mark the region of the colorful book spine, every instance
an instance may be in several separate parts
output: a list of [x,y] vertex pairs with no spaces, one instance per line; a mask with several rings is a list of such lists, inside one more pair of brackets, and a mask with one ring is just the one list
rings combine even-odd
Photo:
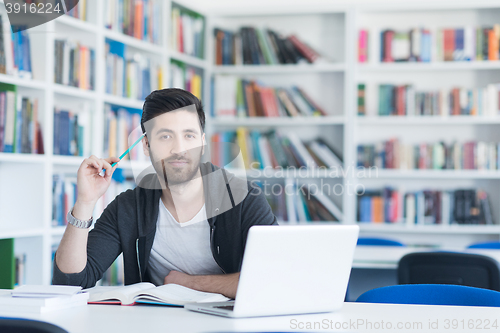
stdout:
[[66,11],[66,15],[79,19],[83,21],[87,21],[87,0],[65,0],[66,7],[67,13]]
[[488,194],[480,189],[433,190],[425,190],[404,193],[394,188],[387,187],[380,190],[366,190],[357,195],[357,220],[361,223],[396,223],[408,225],[446,225],[457,224],[480,225],[495,224],[491,211]]
[[170,87],[184,89],[190,92],[201,100],[203,93],[203,70],[199,68],[191,66],[179,61],[173,60],[172,59],[170,69]]
[[[103,150],[105,156],[119,156],[129,148],[138,138],[142,132],[140,129],[140,119],[142,112],[142,110],[128,108],[107,104],[105,106],[105,120]],[[122,160],[146,161],[146,156],[138,151],[141,148],[136,146],[136,148],[132,149],[129,154],[125,155]]]
[[[489,84],[485,87],[480,88],[468,89],[461,87],[455,87],[449,90],[444,89],[432,91],[417,91],[414,86],[409,84],[405,85],[378,84],[378,96],[373,96],[372,99],[378,98],[378,110],[377,112],[379,116],[485,116],[496,116],[500,115],[500,84]],[[358,110],[358,115],[374,115],[374,110],[366,110],[365,105],[370,101],[366,101],[366,84],[362,83],[358,85]],[[368,89],[377,89],[370,86]]]
[[77,188],[77,184],[76,177],[72,177],[62,174],[53,174],[52,193],[52,226],[63,226],[68,224],[66,217],[68,211],[76,202]]
[[[212,149],[212,163],[221,167],[228,165],[234,162],[237,156],[235,152],[241,150],[244,162],[243,168],[260,170],[270,168],[283,170],[304,167],[310,168],[319,167],[329,169],[342,168],[342,159],[337,151],[324,141],[322,139],[318,139],[307,142],[301,140],[293,134],[285,134],[278,131],[263,132],[255,131],[249,131],[244,128],[238,128],[236,132],[230,131],[225,131],[214,134],[211,139]],[[228,149],[234,144],[238,145],[239,149]]]
[[16,93],[16,87],[12,85],[0,83],[0,152],[13,153],[44,154],[44,148],[42,131],[39,120],[38,100],[25,96]]
[[123,97],[143,100],[153,91],[158,89],[163,86],[162,82],[163,78],[163,69],[161,65],[152,59],[141,53],[129,53],[125,44],[108,39],[106,42],[106,93]]
[[375,144],[358,145],[357,152],[357,166],[367,168],[374,167],[386,169],[411,169],[415,170],[419,169],[450,170],[499,170],[498,157],[500,155],[499,144],[491,142],[481,142],[470,141],[462,143],[455,142],[448,144],[443,142],[414,144],[401,144],[397,138]]
[[0,16],[0,73],[9,75],[18,76],[29,79],[33,78],[32,71],[32,61],[30,39],[30,35],[24,30],[17,32],[13,32],[10,25],[8,20],[5,20],[5,17]]
[[[456,28],[439,28],[433,31],[425,28],[418,28],[402,31],[397,31],[389,29],[381,31],[380,36],[380,62],[402,62],[406,61],[417,62],[444,61],[495,61],[499,59],[500,49],[500,24],[495,24],[492,26],[486,26],[476,27],[468,26]],[[366,62],[365,50],[366,38],[367,33],[365,29],[360,29],[358,35],[358,62]]]
[[89,155],[90,147],[90,131],[89,110],[87,109],[79,113],[71,111],[55,108],[54,112],[53,139],[53,155],[76,156],[85,156]]
[[95,53],[93,49],[75,42],[66,40],[55,40],[55,58],[54,79],[55,83],[72,86],[87,90],[95,90]]
[[141,40],[156,44],[160,44],[161,35],[159,32],[161,28],[162,12],[163,1],[159,0],[109,0],[104,3],[104,13],[103,15],[106,28],[128,35]]
[[297,86],[293,86],[289,88],[281,87],[271,87],[252,80],[248,80],[232,76],[227,76],[219,75],[214,77],[214,95],[211,97],[214,102],[214,115],[217,117],[285,117],[308,116],[327,116],[326,111],[316,102],[311,97],[303,88]]
[[243,65],[247,64],[256,65],[274,65],[285,64],[314,63],[325,60],[320,53],[294,34],[288,36],[284,36],[271,29],[261,29],[253,27],[245,26],[236,31],[232,31],[227,29],[214,28],[215,62],[216,65]]
[[173,3],[172,5],[171,18],[171,31],[170,40],[172,49],[178,52],[188,54],[188,55],[203,59],[204,57],[204,44],[205,24],[205,20],[203,16],[195,12],[177,4]]

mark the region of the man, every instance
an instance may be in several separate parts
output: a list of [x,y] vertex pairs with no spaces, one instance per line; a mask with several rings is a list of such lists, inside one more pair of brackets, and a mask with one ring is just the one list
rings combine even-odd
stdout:
[[[68,224],[55,256],[52,284],[80,285],[85,288],[94,286],[119,254],[123,252],[125,285],[146,281],[156,284],[176,283],[196,290],[218,293],[234,298],[236,294],[239,276],[248,230],[253,224],[269,225],[278,224],[261,190],[208,162],[201,164],[201,158],[205,150],[205,115],[200,101],[189,92],[174,88],[155,91],[146,98],[141,119],[141,128],[145,135],[141,142],[144,153],[151,158],[155,173],[143,177],[138,186],[119,195],[108,205],[89,233],[88,228],[92,221],[92,212],[97,201],[109,187],[111,176],[117,166],[111,167],[111,163],[118,161],[117,157],[102,159],[92,156],[82,162],[77,175],[77,201],[68,214]],[[103,177],[99,175],[102,169],[107,169]]]

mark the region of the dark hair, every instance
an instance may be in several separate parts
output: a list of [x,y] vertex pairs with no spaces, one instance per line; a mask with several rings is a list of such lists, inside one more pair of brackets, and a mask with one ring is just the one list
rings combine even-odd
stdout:
[[141,121],[141,128],[143,133],[145,133],[145,129],[144,124],[155,117],[165,113],[171,111],[194,104],[199,118],[201,128],[203,133],[205,126],[205,115],[201,101],[198,98],[188,91],[177,88],[165,88],[167,89],[156,90],[146,97],[143,107],[143,111]]

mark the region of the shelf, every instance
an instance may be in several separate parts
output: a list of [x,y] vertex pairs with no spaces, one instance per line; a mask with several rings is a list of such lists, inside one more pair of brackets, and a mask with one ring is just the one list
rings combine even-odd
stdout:
[[416,125],[487,125],[500,124],[500,117],[490,116],[492,117],[484,116],[468,116],[465,115],[461,116],[365,116],[367,117],[359,116],[356,119],[359,125],[407,125],[411,126]]
[[259,178],[276,178],[280,179],[289,178],[310,179],[317,178],[340,179],[343,178],[341,173],[342,172],[336,169],[301,169],[297,168],[292,170],[275,170],[270,168],[265,170],[259,169],[251,169],[247,170],[237,169],[225,169],[229,172],[233,174],[238,177]]
[[202,59],[175,51],[169,51],[168,53],[171,59],[177,60],[189,65],[202,68],[206,68],[208,64],[208,62],[204,59]]
[[66,229],[66,226],[52,226],[50,230],[51,235],[56,236],[62,236],[64,233]]
[[403,224],[379,223],[368,223],[358,222],[361,232],[399,233],[426,234],[482,234],[487,235],[492,234],[496,234],[500,235],[500,225],[416,225],[410,226]]
[[33,164],[44,163],[45,160],[46,162],[46,155],[44,154],[30,154],[8,153],[0,153],[0,162],[5,162],[26,163],[35,163]]
[[46,82],[38,80],[30,79],[26,79],[9,75],[4,74],[0,74],[0,82],[16,85],[22,87],[36,89],[45,90],[47,86]]
[[387,63],[371,64],[357,63],[360,72],[384,72],[427,71],[437,71],[460,70],[500,70],[500,61],[475,61],[473,62],[445,62],[423,63],[413,62]]
[[0,239],[13,238],[26,237],[30,237],[43,236],[44,232],[44,229],[40,228],[34,229],[29,228],[31,229],[18,229],[20,230],[12,229],[13,230],[5,229],[0,229]]
[[317,73],[340,72],[344,72],[346,67],[344,63],[320,63],[316,64],[305,64],[265,65],[213,65],[213,74],[285,74],[308,73]]
[[155,54],[161,56],[163,56],[165,52],[161,46],[150,43],[146,41],[140,40],[130,36],[117,32],[108,29],[104,29],[104,35],[105,37],[122,43],[139,50],[146,52]]
[[95,33],[97,32],[97,28],[95,25],[85,21],[73,17],[68,15],[62,15],[55,19],[54,22],[61,24],[62,24],[73,27],[79,30],[87,31],[88,32]]
[[310,117],[302,116],[304,117],[244,117],[210,118],[206,121],[214,125],[233,126],[293,126],[316,125],[334,125],[338,124],[340,125],[344,124],[345,120],[344,116]]
[[[402,179],[412,179],[410,178],[419,179],[500,179],[500,171],[496,170],[492,171],[486,170],[416,170],[380,169],[372,169],[366,168],[367,177],[358,177],[358,179],[379,179],[377,178],[385,179],[389,178]],[[356,174],[360,174],[358,170]]]
[[95,100],[96,96],[96,92],[91,90],[86,90],[71,86],[69,86],[58,84],[54,84],[54,93],[62,95],[66,95],[68,96],[86,99]]
[[78,156],[71,156],[53,155],[51,159],[51,160],[54,165],[75,166],[80,166],[83,161],[86,157]]
[[104,102],[107,103],[120,106],[132,108],[142,110],[144,102],[136,99],[129,98],[111,95],[107,93],[104,97]]

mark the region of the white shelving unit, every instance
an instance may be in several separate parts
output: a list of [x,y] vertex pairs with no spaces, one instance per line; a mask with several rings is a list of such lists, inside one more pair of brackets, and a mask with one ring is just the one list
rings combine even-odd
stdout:
[[[15,84],[21,93],[37,97],[39,101],[40,119],[44,135],[45,155],[0,154],[0,238],[16,238],[16,251],[27,253],[27,283],[49,284],[51,275],[51,246],[64,234],[64,227],[52,227],[52,175],[61,172],[74,174],[84,157],[54,156],[52,150],[53,106],[70,101],[86,103],[91,114],[92,134],[90,153],[102,157],[104,107],[106,103],[141,109],[142,101],[105,94],[105,39],[109,38],[123,43],[133,50],[160,60],[164,69],[163,87],[169,87],[170,61],[174,59],[203,70],[203,102],[207,116],[207,140],[215,131],[232,130],[239,126],[265,130],[273,128],[295,132],[305,140],[321,136],[342,153],[346,170],[356,167],[356,144],[384,140],[393,135],[416,142],[453,137],[477,138],[500,142],[500,117],[415,117],[399,118],[357,117],[356,85],[360,82],[385,83],[413,83],[419,87],[439,88],[459,84],[466,86],[483,85],[497,81],[500,73],[500,62],[456,63],[411,63],[381,64],[376,61],[365,64],[357,64],[357,30],[366,27],[370,29],[370,56],[377,55],[377,31],[385,27],[402,28],[421,26],[461,26],[466,23],[476,25],[499,21],[500,5],[492,1],[432,2],[427,9],[420,9],[421,4],[375,4],[334,6],[330,4],[287,8],[276,6],[242,11],[237,9],[220,12],[206,12],[190,7],[205,17],[205,59],[196,58],[170,50],[171,0],[162,1],[161,42],[156,45],[104,28],[102,1],[89,0],[88,23],[64,16],[28,31],[32,37],[34,80],[27,80],[0,74],[0,82]],[[330,114],[325,118],[242,119],[215,119],[210,117],[210,86],[213,75],[232,75],[258,79],[269,85],[300,85]],[[254,66],[215,66],[213,59],[213,27],[220,27],[235,30],[244,25],[266,26],[284,33],[294,33],[328,57],[332,62],[310,65]],[[472,187],[482,187],[489,193],[496,223],[500,218],[500,172],[413,170],[379,170],[376,177],[361,178],[351,171],[344,177],[329,177],[327,172],[299,178],[299,182],[325,182],[347,186],[361,184],[369,188],[380,188],[386,185],[408,189]],[[416,226],[361,224],[361,235],[376,235],[398,238],[411,243],[436,243],[455,248],[480,240],[500,240],[500,226]],[[54,59],[54,39],[64,37],[78,40],[94,48],[96,55],[96,91],[86,91],[53,83]],[[344,212],[344,223],[356,223],[356,196],[344,194],[331,197]],[[274,173],[263,177],[272,181],[281,182],[298,177],[291,172],[281,176]],[[120,164],[123,169],[130,171],[131,163],[126,161]],[[5,8],[1,3],[0,12],[5,16]],[[423,138],[422,129],[431,134]],[[257,178],[249,171],[248,178]],[[189,8],[183,1],[175,1]]]

